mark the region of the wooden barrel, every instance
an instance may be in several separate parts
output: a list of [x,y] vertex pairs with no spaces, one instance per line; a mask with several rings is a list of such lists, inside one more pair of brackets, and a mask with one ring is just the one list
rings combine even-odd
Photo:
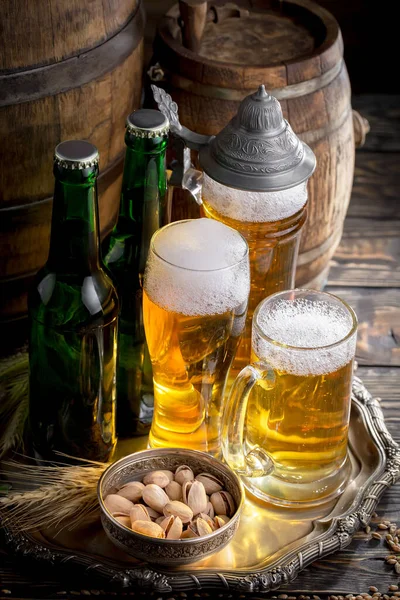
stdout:
[[91,0],[90,4],[77,1],[50,3],[44,0],[21,4],[12,0],[2,0],[2,51],[0,55],[0,129],[2,136],[0,148],[0,326],[3,334],[25,328],[27,307],[27,291],[35,273],[46,261],[48,252],[53,186],[52,164],[54,148],[60,141],[73,138],[88,139],[98,147],[100,154],[100,223],[103,234],[109,229],[118,208],[124,149],[124,126],[126,116],[141,103],[144,16],[141,0]]
[[297,285],[321,288],[327,278],[329,262],[339,243],[352,187],[355,151],[349,80],[343,58],[343,45],[339,27],[333,16],[315,3],[304,0],[253,0],[251,10],[245,10],[249,3],[239,2],[240,8],[220,7],[208,9],[205,28],[196,52],[183,47],[181,40],[187,38],[187,32],[181,31],[178,5],[174,6],[164,18],[159,28],[155,48],[155,59],[162,67],[151,70],[159,84],[162,76],[164,85],[178,104],[181,124],[200,133],[213,134],[219,132],[236,113],[241,100],[261,84],[281,102],[284,115],[300,138],[311,146],[317,157],[317,168],[309,184],[309,202],[308,219],[303,232],[297,271]]

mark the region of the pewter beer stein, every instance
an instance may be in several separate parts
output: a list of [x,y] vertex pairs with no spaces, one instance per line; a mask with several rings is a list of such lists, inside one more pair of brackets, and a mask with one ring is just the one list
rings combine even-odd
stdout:
[[[187,148],[180,147],[181,157],[170,181],[188,190],[201,205],[203,216],[215,219],[239,231],[247,240],[249,247],[251,286],[248,313],[245,330],[230,375],[235,375],[250,361],[251,347],[251,324],[254,310],[261,300],[273,293],[293,287],[301,230],[306,219],[307,183],[315,168],[315,157],[311,149],[296,136],[287,121],[283,119],[281,107],[278,101],[266,92],[262,84],[255,93],[248,96],[242,101],[237,114],[217,136],[207,136],[196,134],[179,124],[177,105],[165,91],[152,85],[153,93],[159,109],[170,119],[172,136]],[[190,159],[190,149],[199,151],[199,164],[204,172],[204,176],[192,167]]]

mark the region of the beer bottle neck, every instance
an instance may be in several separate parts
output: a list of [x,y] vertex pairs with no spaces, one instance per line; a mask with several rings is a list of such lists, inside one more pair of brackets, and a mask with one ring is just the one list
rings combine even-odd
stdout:
[[119,215],[104,254],[105,262],[111,269],[125,267],[138,274],[143,273],[151,238],[154,232],[165,223],[166,215],[166,191],[167,187],[166,170],[166,150],[168,139],[166,135],[153,138],[140,138],[127,132],[125,137],[126,149]]
[[145,215],[147,219],[153,213],[154,219],[162,219],[163,204],[166,190],[166,173],[165,156],[167,144],[167,137],[145,138],[137,137],[127,132],[125,137],[126,149],[119,215],[119,219],[129,219],[138,225]]
[[55,165],[54,169],[55,177],[55,190],[54,194],[50,248],[48,266],[56,272],[87,274],[98,270],[102,267],[99,250],[99,228],[96,179],[97,175],[97,166],[81,170],[68,170]]

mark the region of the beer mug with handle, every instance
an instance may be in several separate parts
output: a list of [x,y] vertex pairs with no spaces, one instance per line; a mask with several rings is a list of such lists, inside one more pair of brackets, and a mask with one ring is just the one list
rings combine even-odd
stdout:
[[351,389],[357,330],[357,320],[354,311],[342,300],[330,294],[311,290],[292,290],[274,294],[261,302],[254,313],[252,328],[252,363],[241,371],[234,383],[224,412],[222,441],[224,457],[228,464],[242,476],[245,486],[259,498],[279,505],[296,506],[309,506],[327,502],[342,492],[349,477],[351,467],[347,448],[351,401]]

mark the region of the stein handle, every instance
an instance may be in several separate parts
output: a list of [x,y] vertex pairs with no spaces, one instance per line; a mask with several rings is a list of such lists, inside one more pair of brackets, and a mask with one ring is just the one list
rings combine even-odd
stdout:
[[263,362],[257,362],[247,366],[240,372],[234,382],[223,414],[222,431],[222,445],[224,458],[230,467],[240,475],[248,477],[260,477],[268,475],[274,470],[274,464],[272,459],[264,449],[258,445],[246,454],[243,441],[245,421],[249,396],[255,384],[260,380],[268,380],[275,385],[275,374],[271,366]]

